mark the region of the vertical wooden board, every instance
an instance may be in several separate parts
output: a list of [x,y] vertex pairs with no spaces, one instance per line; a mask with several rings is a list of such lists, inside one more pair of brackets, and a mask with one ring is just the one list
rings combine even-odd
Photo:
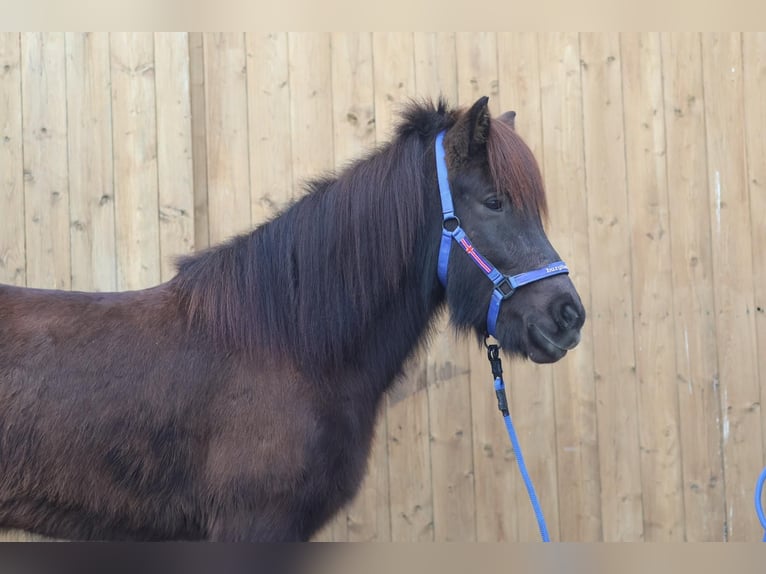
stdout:
[[387,409],[387,435],[390,494],[391,536],[392,541],[412,542],[433,541],[434,529],[429,432],[429,416],[427,388],[427,364],[422,359],[407,365],[404,378],[395,384],[388,394]]
[[[475,492],[476,534],[478,541],[518,541],[517,516],[525,512],[517,507],[515,497],[517,486],[517,473],[514,455],[498,410],[485,351],[472,339],[469,344],[469,352]],[[464,107],[472,105],[477,99],[485,95],[490,97],[489,107],[493,115],[499,115],[497,52],[495,33],[458,33],[456,37],[456,49],[459,104]],[[514,399],[512,394],[509,401],[514,405]]]
[[759,541],[762,533],[752,506],[752,484],[761,471],[763,459],[761,419],[756,352],[753,289],[753,256],[750,231],[750,214],[746,168],[742,67],[741,38],[739,34],[704,34],[703,39],[703,72],[705,99],[706,136],[708,155],[708,185],[712,240],[713,269],[720,384],[722,389],[723,447],[726,482],[727,529],[728,539],[736,541]]
[[[333,109],[333,152],[335,169],[340,171],[352,160],[359,157],[373,148],[375,143],[374,94],[372,58],[372,42],[370,33],[333,33],[331,37],[331,50]],[[335,541],[349,541],[349,520],[348,511],[345,507],[328,526],[330,537]]]
[[289,78],[291,111],[293,186],[295,195],[302,195],[301,187],[307,182],[334,168],[333,148],[332,95],[330,36],[326,33],[292,33],[288,35],[289,55]]
[[539,34],[538,40],[542,121],[543,167],[549,206],[548,236],[562,258],[570,266],[570,277],[578,291],[589,317],[583,327],[581,343],[561,361],[552,366],[556,425],[560,541],[597,541],[602,539],[600,466],[593,364],[593,346],[590,261],[583,141],[582,97],[579,42],[577,34]]
[[21,35],[21,70],[23,121],[23,151],[27,272],[27,285],[37,287],[69,289],[71,284],[67,144],[65,36],[57,33],[26,33]]
[[348,540],[358,542],[386,542],[391,540],[388,477],[388,458],[386,440],[386,427],[385,407],[382,405],[377,417],[371,451],[367,463],[367,470],[363,481],[354,499],[346,508]]
[[18,33],[0,33],[0,207],[2,211],[2,224],[0,228],[0,282],[22,286],[26,284],[25,221],[24,208],[24,181],[22,151],[22,135],[21,69],[20,38]]
[[409,99],[416,96],[414,72],[414,40],[411,33],[373,33],[373,57],[374,65],[376,138],[378,142],[384,142],[392,139],[393,129],[399,119],[398,114]]
[[472,437],[469,352],[465,339],[457,337],[446,319],[442,317],[431,345],[428,362],[428,388],[431,464],[434,516],[434,539],[439,542],[472,542],[477,540]]
[[497,38],[495,32],[472,33],[458,32],[456,36],[456,50],[458,85],[458,97],[460,106],[469,107],[479,98],[483,96],[489,96],[489,108],[492,115],[497,116],[503,111],[500,106],[499,91],[497,48]]
[[441,95],[453,106],[457,104],[458,97],[457,82],[456,40],[455,33],[449,32],[427,32],[423,33],[414,33],[413,40],[415,59],[415,75],[418,98],[429,99],[436,103]]
[[675,324],[676,380],[678,393],[686,536],[687,541],[713,541],[722,539],[724,530],[724,481],[721,448],[720,410],[712,274],[712,261],[708,205],[705,200],[707,173],[701,55],[699,36],[695,34],[664,34],[661,39],[662,63],[667,161],[667,180],[672,264],[673,304]]
[[[759,384],[762,406],[766,397],[766,258],[761,250],[766,244],[766,225],[763,218],[766,213],[766,143],[763,136],[766,131],[766,108],[763,104],[766,99],[766,33],[743,33],[743,57],[747,158],[753,254],[753,270],[757,343],[756,354],[758,361]],[[766,409],[761,408],[764,455],[766,459]]]
[[333,33],[331,38],[332,52],[333,134],[334,165],[337,170],[341,170],[351,161],[372,150],[375,144],[375,111],[373,69],[372,36],[368,33]]
[[[390,494],[391,536],[393,541],[416,541],[433,540],[434,535],[429,436],[429,417],[427,387],[427,363],[422,357],[408,365],[405,376],[389,391],[387,406],[387,439]],[[399,120],[398,112],[406,101],[416,93],[413,37],[411,33],[377,34],[373,36],[375,115],[376,137],[379,142],[390,139],[393,127]]]
[[592,311],[590,315],[593,331],[602,497],[603,536],[606,541],[638,541],[644,538],[635,363],[631,292],[631,251],[627,200],[619,40],[616,34],[582,34],[581,45],[585,158],[591,256],[599,265],[592,270],[599,274],[592,283]]
[[197,250],[209,246],[208,196],[207,167],[207,145],[205,83],[204,38],[202,33],[189,33],[189,60],[191,123],[194,210],[194,245]]
[[249,230],[251,223],[251,210],[248,137],[248,107],[246,77],[246,51],[243,33],[204,33],[205,90],[208,212],[209,240],[212,245],[234,235]]
[[[436,541],[476,541],[476,530],[474,497],[471,404],[469,377],[470,370],[467,339],[456,337],[445,313],[440,319],[427,356],[428,403],[429,407],[431,464],[434,517],[434,537]],[[434,33],[418,33],[414,34],[415,76],[418,96],[436,101],[442,95],[452,106],[457,104],[456,50],[454,33]]]
[[[556,428],[553,387],[553,369],[548,365],[539,365],[529,361],[513,361],[506,367],[506,376],[513,402],[514,422],[523,449],[526,444],[532,445],[525,454],[526,463],[540,500],[552,539],[559,540],[559,525],[556,457]],[[506,33],[498,33],[499,100],[501,111],[516,110],[516,130],[534,153],[539,165],[543,166],[540,84],[537,38],[535,33]],[[516,506],[519,512],[518,529],[520,541],[539,541],[539,532],[523,483],[518,482],[516,494]]]
[[543,165],[543,155],[539,52],[536,33],[500,32],[497,36],[499,82],[499,103],[501,112],[512,110],[517,112],[515,126],[517,132],[530,148],[541,166]]
[[161,278],[159,244],[157,158],[154,54],[153,37],[151,33],[137,34],[112,34],[110,40],[111,58],[113,138],[115,207],[117,254],[117,286],[119,290],[144,288],[159,283]]
[[630,224],[635,346],[639,399],[641,462],[645,540],[650,541],[681,541],[685,539],[678,401],[675,358],[674,317],[672,302],[672,269],[669,228],[660,39],[658,34],[630,34],[621,35],[621,42],[627,181]]
[[259,224],[271,218],[287,204],[293,193],[293,185],[290,118],[290,99],[288,43],[287,33],[248,33],[246,37],[248,76],[248,103],[251,197],[253,224]]
[[117,287],[116,263],[115,227],[110,76],[109,37],[108,33],[68,33],[66,37],[66,55],[69,177],[71,230],[72,289],[87,291],[115,291]]
[[194,228],[194,203],[190,79],[190,69],[188,33],[156,33],[155,40],[156,107],[160,251],[161,278],[165,282],[175,275],[175,257],[193,252],[195,235]]

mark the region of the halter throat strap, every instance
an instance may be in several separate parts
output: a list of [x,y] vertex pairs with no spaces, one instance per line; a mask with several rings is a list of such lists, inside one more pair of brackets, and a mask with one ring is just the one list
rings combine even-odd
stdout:
[[437,135],[435,143],[436,164],[443,218],[437,273],[440,282],[446,289],[450,254],[453,241],[466,252],[474,263],[492,282],[494,287],[487,315],[487,332],[496,338],[496,326],[502,302],[512,296],[519,287],[559,274],[570,273],[567,265],[562,261],[557,261],[536,269],[511,276],[502,273],[477,251],[469,239],[454,211],[443,142],[445,131]]

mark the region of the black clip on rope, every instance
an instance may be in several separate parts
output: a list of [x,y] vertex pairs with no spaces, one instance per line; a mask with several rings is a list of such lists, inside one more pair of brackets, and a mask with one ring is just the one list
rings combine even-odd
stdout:
[[[492,374],[496,382],[497,381],[503,381],[503,376],[502,363],[499,354],[499,348],[497,344],[487,345],[487,340],[485,337],[485,346],[487,350],[487,355],[491,366]],[[507,398],[504,385],[497,385],[496,383],[495,388],[499,409],[504,416],[509,415],[509,410]]]

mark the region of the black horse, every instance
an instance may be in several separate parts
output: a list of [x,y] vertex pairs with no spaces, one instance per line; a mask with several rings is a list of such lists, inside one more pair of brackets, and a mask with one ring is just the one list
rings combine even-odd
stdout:
[[[476,248],[505,274],[519,273],[559,259],[544,233],[545,196],[540,172],[531,152],[514,131],[512,112],[491,120],[484,97],[467,110],[450,109],[443,103],[410,105],[392,141],[333,177],[310,182],[307,194],[273,220],[222,245],[181,260],[176,278],[143,291],[103,294],[39,290],[0,285],[0,525],[67,539],[194,540],[307,540],[354,496],[363,477],[381,398],[425,340],[436,314],[446,305],[456,329],[484,336],[493,285],[464,251],[452,249],[446,290],[436,276],[442,221],[433,143],[442,131],[456,215]],[[501,307],[496,335],[503,350],[541,363],[556,361],[577,344],[585,312],[568,276],[560,275],[521,288]]]

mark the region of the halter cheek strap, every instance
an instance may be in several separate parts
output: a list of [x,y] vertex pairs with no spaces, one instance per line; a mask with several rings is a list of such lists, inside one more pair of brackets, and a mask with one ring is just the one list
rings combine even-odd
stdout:
[[443,217],[443,225],[439,253],[437,274],[442,285],[446,288],[449,258],[453,241],[470,256],[472,260],[492,282],[494,287],[487,315],[487,332],[495,338],[497,321],[502,302],[512,296],[519,287],[550,277],[569,272],[567,265],[562,261],[557,261],[537,269],[512,276],[504,275],[476,250],[463,230],[455,213],[450,189],[443,142],[444,132],[440,132],[436,138],[435,147],[436,164]]

